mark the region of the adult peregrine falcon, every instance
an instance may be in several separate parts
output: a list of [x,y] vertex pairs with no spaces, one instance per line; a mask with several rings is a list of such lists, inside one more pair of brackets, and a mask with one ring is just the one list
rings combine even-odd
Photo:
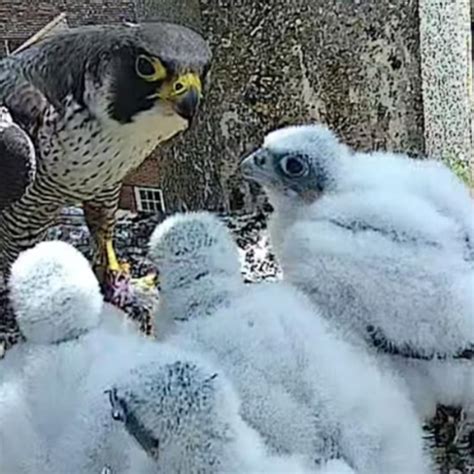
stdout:
[[44,39],[18,54],[3,59],[0,63],[0,234],[0,271],[5,275],[20,252],[42,239],[65,205],[82,204],[95,248],[95,262],[100,277],[107,268],[118,268],[112,243],[113,229],[122,181],[127,173],[140,165],[156,146],[188,127],[199,106],[204,81],[210,64],[211,54],[207,44],[200,35],[184,27],[168,23],[152,23],[138,26],[91,26],[72,29]]

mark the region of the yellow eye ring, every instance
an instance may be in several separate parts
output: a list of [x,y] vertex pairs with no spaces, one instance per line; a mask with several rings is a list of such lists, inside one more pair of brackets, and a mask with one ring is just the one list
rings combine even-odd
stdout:
[[135,67],[137,75],[143,79],[149,82],[153,82],[164,79],[167,74],[166,69],[158,58],[153,58],[146,56],[148,55],[140,54],[136,59]]

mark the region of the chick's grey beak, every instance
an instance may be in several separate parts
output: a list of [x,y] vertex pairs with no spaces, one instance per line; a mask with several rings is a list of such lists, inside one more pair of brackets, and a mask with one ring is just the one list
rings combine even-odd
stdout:
[[175,102],[174,107],[175,111],[183,118],[187,120],[191,123],[198,111],[201,98],[201,94],[197,88],[192,87]]
[[260,181],[259,177],[260,178],[268,173],[268,169],[270,162],[270,157],[268,151],[262,148],[260,148],[252,154],[242,158],[239,164],[239,168],[244,178],[254,181]]

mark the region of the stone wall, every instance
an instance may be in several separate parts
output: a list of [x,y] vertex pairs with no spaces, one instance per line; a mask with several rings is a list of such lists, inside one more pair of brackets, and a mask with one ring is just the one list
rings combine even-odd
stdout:
[[422,71],[425,149],[430,156],[453,162],[472,160],[472,92],[472,42],[470,24],[471,5],[469,0],[439,0],[435,2],[431,0],[419,0],[420,22],[420,47]]
[[[240,181],[236,168],[238,157],[257,146],[266,131],[285,124],[318,120],[330,125],[350,144],[362,150],[377,149],[401,150],[418,154],[427,152],[425,137],[429,138],[429,150],[441,151],[454,145],[463,160],[472,149],[466,114],[460,109],[468,106],[467,91],[463,89],[469,69],[467,60],[469,16],[467,0],[460,0],[456,9],[450,11],[453,1],[407,0],[294,0],[290,2],[286,0],[201,0],[202,29],[214,49],[215,59],[212,75],[212,87],[207,96],[205,110],[197,127],[163,153],[160,179],[167,194],[167,203],[174,202],[177,208],[214,207],[237,208],[254,204],[256,193]],[[421,52],[421,28],[425,37],[445,46],[439,63],[421,57],[431,49],[425,43]],[[460,80],[450,80],[456,88],[440,87],[450,74],[462,74]],[[446,33],[457,28],[456,47],[451,49]],[[439,35],[436,30],[447,11],[451,26],[443,28]],[[440,20],[431,22],[419,18],[424,11]],[[430,97],[430,112],[425,112],[423,94]],[[433,107],[435,96],[444,103],[442,107]],[[426,127],[426,118],[437,121],[436,126]],[[439,116],[434,115],[450,109],[450,114]],[[449,70],[441,69],[451,62]],[[465,52],[459,57],[461,46]]]
[[[319,120],[329,124],[349,143],[362,149],[385,148],[420,152],[424,150],[418,18],[418,0],[380,0],[358,1],[322,0],[276,0],[272,2],[251,0],[201,0],[203,29],[214,50],[215,61],[212,73],[212,87],[207,96],[205,112],[195,130],[189,133],[164,154],[161,179],[167,192],[167,202],[185,200],[187,207],[201,206],[234,208],[252,204],[253,194],[240,181],[235,167],[240,156],[258,145],[264,133],[271,129],[285,124]],[[189,172],[177,175],[183,167],[176,162],[178,155],[181,160],[186,159]]]

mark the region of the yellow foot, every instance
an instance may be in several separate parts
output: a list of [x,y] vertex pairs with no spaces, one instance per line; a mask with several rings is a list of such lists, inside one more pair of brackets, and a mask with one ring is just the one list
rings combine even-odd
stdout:
[[[130,277],[130,264],[126,262],[119,262],[114,249],[112,241],[108,240],[105,244],[107,263],[107,271],[115,274],[119,273]],[[129,278],[133,286],[145,291],[156,290],[158,283],[157,275],[153,273],[140,278]]]
[[126,274],[130,274],[130,265],[125,262],[119,262],[114,249],[112,240],[107,240],[105,244],[106,255],[107,265],[106,267],[108,271],[117,272],[122,272]]
[[137,278],[131,279],[132,284],[136,287],[145,291],[147,291],[156,290],[156,289],[158,285],[158,279],[156,274],[152,273],[140,278]]
[[102,289],[105,301],[115,306],[127,314],[132,320],[139,321],[139,328],[148,335],[153,335],[155,331],[153,326],[152,309],[155,303],[155,294],[157,290],[157,277],[153,274],[149,274],[142,278],[131,279],[130,264],[123,262],[119,262],[117,257],[111,240],[103,241],[102,270],[104,277],[102,281]]

